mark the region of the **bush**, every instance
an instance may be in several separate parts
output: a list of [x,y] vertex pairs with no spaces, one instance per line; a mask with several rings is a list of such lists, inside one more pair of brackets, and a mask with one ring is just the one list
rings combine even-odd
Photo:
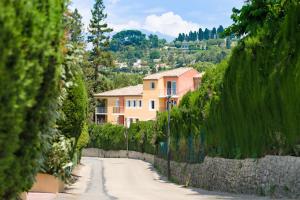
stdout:
[[84,125],[81,133],[77,143],[77,149],[80,153],[82,149],[88,145],[90,139],[88,131],[88,125],[85,123]]
[[39,160],[48,137],[53,133],[53,129],[57,113],[56,114],[58,83],[58,74],[60,70],[60,60],[61,52],[60,45],[62,33],[62,19],[64,8],[64,0],[49,0],[39,1],[19,0],[17,1],[9,0],[7,1],[0,1],[0,47],[1,51],[0,58],[0,114],[0,150],[1,154],[0,159],[0,199],[15,199],[19,193],[30,189],[34,181],[35,176],[39,169],[41,163]]
[[124,126],[118,125],[107,124],[101,125],[97,125],[93,124],[89,126],[89,132],[91,139],[89,146],[90,147],[98,148],[106,150],[124,150],[126,149],[125,128]]
[[155,152],[155,146],[157,142],[157,137],[155,127],[155,122],[153,121],[142,121],[135,123],[131,124],[130,128],[128,129],[129,145],[129,150],[138,151],[138,152],[154,154]]
[[72,163],[72,159],[70,157],[70,153],[72,150],[72,143],[71,139],[69,139],[62,135],[56,135],[53,139],[51,143],[53,144],[45,156],[45,160],[44,165],[42,169],[42,172],[50,174],[55,176],[61,179],[61,180],[65,180],[69,177],[71,176]]

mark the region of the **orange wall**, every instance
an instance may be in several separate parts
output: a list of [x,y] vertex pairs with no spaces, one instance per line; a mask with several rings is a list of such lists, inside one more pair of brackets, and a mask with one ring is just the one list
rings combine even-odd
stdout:
[[[116,99],[120,99],[120,106],[124,106],[124,117],[128,119],[129,118],[139,119],[140,121],[144,121],[151,120],[156,118],[157,111],[166,111],[166,93],[167,81],[176,81],[177,85],[177,97],[172,99],[177,101],[177,106],[182,97],[186,92],[194,90],[194,81],[193,77],[200,73],[195,70],[190,70],[179,77],[166,77],[156,80],[143,80],[143,92],[142,96],[135,96],[113,97],[106,97],[107,101],[107,121],[110,123],[117,123],[118,118],[118,114],[113,114],[113,108],[115,105]],[[139,100],[142,99],[142,108],[138,107],[133,108],[133,107],[128,108],[126,105],[127,100]],[[155,109],[153,110],[149,109],[149,104],[150,100],[155,100]],[[150,88],[151,82],[155,82],[155,89]]]

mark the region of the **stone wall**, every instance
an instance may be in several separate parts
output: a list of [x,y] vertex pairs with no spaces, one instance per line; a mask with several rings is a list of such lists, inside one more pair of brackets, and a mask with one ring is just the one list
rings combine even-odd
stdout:
[[[286,198],[300,198],[300,157],[282,156],[267,156],[260,159],[250,159],[238,160],[206,157],[203,163],[199,164],[190,164],[171,161],[171,172],[172,180],[180,184],[193,186],[209,190],[227,192],[250,194],[267,195],[272,196],[277,198],[281,197]],[[129,151],[128,157],[131,158],[144,160],[154,165],[162,174],[167,175],[167,162],[164,160],[151,155],[137,152]],[[116,158],[121,157],[127,157],[127,151],[106,151],[95,149],[87,149],[83,151],[83,156],[112,157]]]
[[[253,159],[237,160],[218,158],[214,158],[206,157],[203,163],[199,164],[193,164],[179,163],[171,161],[171,175],[173,180],[178,183],[215,191],[216,191],[251,194],[266,195],[278,198],[300,198],[300,157],[282,156],[267,156],[258,160]],[[155,167],[166,176],[167,161],[159,158],[155,158]]]
[[82,153],[82,156],[92,157],[111,158],[129,158],[143,160],[152,164],[154,164],[154,158],[155,156],[150,154],[137,152],[133,151],[128,151],[128,155],[127,157],[127,152],[126,150],[114,151],[105,151],[100,149],[92,148],[86,148],[88,149],[84,149]]

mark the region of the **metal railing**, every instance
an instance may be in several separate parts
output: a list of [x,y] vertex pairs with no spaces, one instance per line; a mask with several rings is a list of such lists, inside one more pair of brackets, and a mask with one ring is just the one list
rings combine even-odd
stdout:
[[107,112],[107,108],[105,107],[96,107],[96,112],[95,110],[96,114],[106,114]]
[[113,107],[113,113],[116,114],[124,113],[124,107],[122,106],[118,106],[120,107]]

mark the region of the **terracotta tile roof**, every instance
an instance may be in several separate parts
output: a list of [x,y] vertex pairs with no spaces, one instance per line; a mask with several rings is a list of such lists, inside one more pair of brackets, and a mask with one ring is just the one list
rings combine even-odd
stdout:
[[96,94],[93,96],[98,97],[106,97],[123,96],[141,96],[143,91],[143,86],[142,84],[138,84],[140,85],[126,87],[118,89],[108,91],[101,93]]
[[178,68],[171,70],[161,72],[153,74],[150,75],[145,77],[144,80],[161,79],[159,78],[166,77],[178,77],[188,71],[193,69],[194,68],[186,67],[181,67],[183,68]]

